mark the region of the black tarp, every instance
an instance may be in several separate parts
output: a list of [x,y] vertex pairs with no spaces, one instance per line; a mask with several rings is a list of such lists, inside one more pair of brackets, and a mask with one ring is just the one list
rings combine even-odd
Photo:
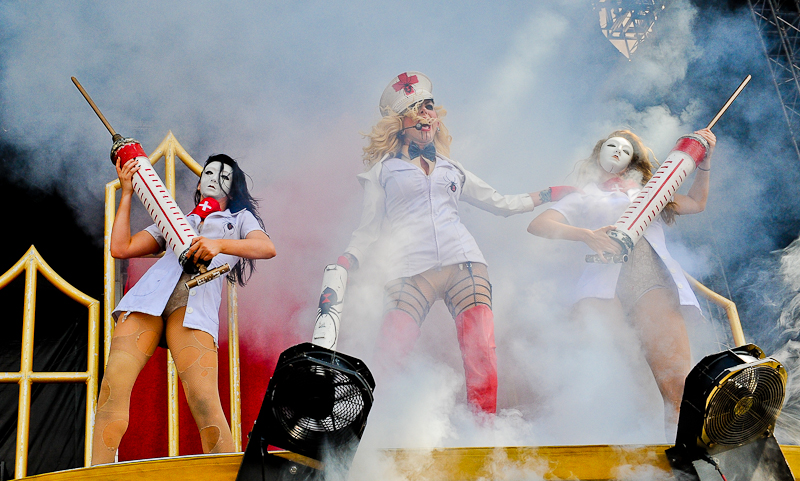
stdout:
[[[31,420],[29,432],[28,465],[27,475],[31,475],[83,466],[84,454],[86,385],[82,383],[33,383],[31,394]],[[58,291],[39,274],[37,294],[37,320],[34,339],[33,371],[38,372],[73,372],[87,370],[88,312],[86,308],[72,301]],[[22,325],[23,275],[0,292],[0,300],[6,308],[4,317],[7,330],[0,340],[0,372],[17,372],[20,368],[21,329]],[[12,383],[0,385],[0,460],[5,461],[12,476],[15,458],[18,412],[19,385]],[[10,297],[16,298],[17,302],[9,302]]]
[[[50,267],[75,288],[101,301],[103,277],[102,237],[88,234],[75,220],[75,215],[64,198],[50,189],[26,188],[24,182],[2,173],[24,170],[26,155],[0,142],[0,189],[6,214],[0,232],[0,274],[9,270],[33,244]],[[84,449],[86,385],[82,383],[52,384],[33,383],[27,475],[31,475],[83,466]],[[41,273],[37,278],[36,325],[35,329],[33,366],[35,371],[87,371],[88,309],[57,290]],[[19,371],[24,298],[24,271],[0,292],[0,372],[15,372]],[[9,474],[13,477],[16,443],[18,385],[0,383],[0,461],[5,463]],[[94,193],[101,206],[102,194]],[[101,216],[96,220],[99,227],[104,223]]]

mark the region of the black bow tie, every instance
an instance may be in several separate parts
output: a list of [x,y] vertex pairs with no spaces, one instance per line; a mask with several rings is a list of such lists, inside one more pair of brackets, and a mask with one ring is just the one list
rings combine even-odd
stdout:
[[422,149],[416,142],[411,142],[408,149],[409,153],[409,158],[414,159],[420,156],[432,162],[436,162],[436,151],[434,143],[432,142],[428,144]]

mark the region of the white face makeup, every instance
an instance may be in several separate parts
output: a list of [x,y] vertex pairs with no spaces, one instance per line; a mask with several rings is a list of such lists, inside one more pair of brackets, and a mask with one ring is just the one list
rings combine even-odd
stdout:
[[232,181],[232,167],[221,162],[210,162],[204,169],[200,179],[199,190],[202,198],[211,197],[219,201],[226,198],[231,189]]
[[619,173],[625,170],[632,160],[633,150],[632,144],[626,139],[621,137],[612,137],[605,142],[602,146],[599,153],[598,159],[601,167],[607,172],[615,174]]

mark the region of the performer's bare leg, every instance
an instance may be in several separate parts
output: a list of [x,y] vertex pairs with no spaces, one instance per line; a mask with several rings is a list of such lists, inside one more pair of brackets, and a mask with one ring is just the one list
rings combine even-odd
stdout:
[[234,451],[234,445],[229,425],[222,409],[218,387],[218,356],[213,337],[208,333],[183,326],[185,307],[175,310],[167,321],[167,342],[174,359],[190,409],[198,427],[204,453],[225,453]]
[[589,297],[577,301],[570,312],[570,320],[581,324],[594,323],[601,321],[605,324],[613,326],[617,324],[625,325],[625,317],[623,309],[618,299],[609,299],[593,298]]
[[134,312],[122,316],[116,326],[110,348],[109,359],[101,385],[95,419],[94,434],[92,442],[92,465],[112,463],[121,440],[128,427],[130,399],[133,386],[139,374],[156,349],[163,330],[162,318]]
[[690,344],[678,298],[670,289],[659,288],[651,290],[645,293],[634,306],[629,316],[641,341],[646,357],[664,401],[665,421],[665,430],[668,442],[674,440],[685,380],[691,368],[691,359]]

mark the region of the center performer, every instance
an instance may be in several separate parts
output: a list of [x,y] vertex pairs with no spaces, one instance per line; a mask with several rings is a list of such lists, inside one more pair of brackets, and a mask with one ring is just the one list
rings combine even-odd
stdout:
[[528,194],[502,195],[449,156],[452,138],[444,124],[445,109],[434,105],[431,80],[421,72],[401,73],[388,84],[380,99],[381,119],[366,136],[370,142],[362,154],[367,171],[357,176],[364,189],[362,220],[338,263],[352,272],[364,258],[368,249],[380,236],[383,223],[388,223],[391,243],[389,281],[385,287],[385,311],[375,352],[375,361],[379,374],[401,367],[420,334],[420,327],[434,302],[443,299],[455,321],[466,376],[467,398],[473,409],[495,414],[497,402],[497,375],[492,307],[492,289],[485,260],[474,239],[462,223],[459,214],[459,199],[494,214],[506,216],[532,211],[540,203],[558,200],[575,189],[568,187],[554,187]]

